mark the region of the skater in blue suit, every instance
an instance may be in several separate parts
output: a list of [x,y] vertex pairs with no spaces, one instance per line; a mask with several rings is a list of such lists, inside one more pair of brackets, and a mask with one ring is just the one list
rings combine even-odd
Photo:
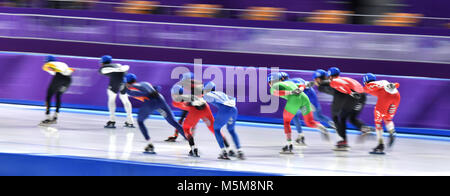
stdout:
[[[218,109],[217,113],[215,114],[214,129],[216,138],[219,145],[222,151],[218,159],[229,159],[229,156],[237,156],[240,160],[244,159],[244,154],[243,154],[238,136],[235,131],[235,125],[238,115],[238,111],[236,105],[236,98],[229,96],[224,93],[219,91],[215,91],[216,85],[212,82],[208,82],[204,87],[204,100],[210,104]],[[231,150],[227,152],[221,132],[221,129],[225,124],[231,136],[237,149],[237,155]]]
[[139,110],[138,117],[138,124],[140,129],[145,139],[149,142],[145,149],[145,153],[155,154],[154,147],[151,141],[146,127],[144,124],[144,122],[153,111],[157,110],[166,120],[170,124],[177,129],[182,136],[185,137],[182,126],[175,120],[174,116],[172,111],[166,102],[164,98],[151,84],[147,82],[143,82],[137,83],[136,80],[137,77],[133,74],[130,73],[125,76],[127,90],[127,94],[138,100],[143,102]]

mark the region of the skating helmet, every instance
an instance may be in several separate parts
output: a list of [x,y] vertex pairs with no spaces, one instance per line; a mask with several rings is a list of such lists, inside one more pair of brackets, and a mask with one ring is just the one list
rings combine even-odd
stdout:
[[47,57],[46,55],[45,61],[47,62],[56,61],[56,58],[54,56],[50,55],[48,55]]
[[376,76],[375,75],[371,73],[368,73],[364,75],[363,80],[364,83],[368,83],[369,82],[374,81],[376,80]]
[[335,67],[331,67],[330,69],[329,67],[328,74],[330,76],[336,76],[340,75],[340,71],[339,68]]
[[132,83],[136,81],[137,77],[135,74],[129,73],[127,74],[126,74],[125,78],[125,82],[128,83]]
[[171,94],[174,95],[182,95],[183,93],[183,87],[180,85],[174,85],[171,90]]
[[326,77],[328,74],[325,70],[321,69],[317,69],[313,74],[313,79]]
[[215,91],[216,85],[214,82],[210,81],[211,82],[206,83],[203,89],[204,92],[208,92]]
[[183,73],[180,79],[181,81],[185,80],[192,79],[194,78],[194,74],[191,72],[185,72],[187,73]]
[[280,72],[280,78],[281,76],[280,80],[285,80],[289,79],[289,74],[285,72]]
[[109,55],[105,55],[101,57],[101,61],[99,61],[103,64],[108,64],[112,62],[112,57]]
[[274,73],[270,73],[268,76],[267,81],[268,83],[273,82],[275,82],[280,81],[281,77],[281,73],[277,72],[272,72]]

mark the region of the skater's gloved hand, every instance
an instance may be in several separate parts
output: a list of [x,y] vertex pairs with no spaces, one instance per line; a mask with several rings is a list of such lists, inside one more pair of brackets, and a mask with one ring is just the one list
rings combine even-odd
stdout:
[[198,110],[202,110],[206,108],[206,104],[203,105],[197,106],[194,107]]
[[292,91],[291,90],[291,94],[296,95],[298,95],[302,93],[304,89],[302,88],[298,88],[296,89]]
[[191,102],[192,106],[201,106],[206,104],[206,101],[202,98],[195,98],[194,101]]
[[159,97],[159,95],[158,91],[154,91],[150,93],[149,96],[150,98],[154,98]]
[[395,83],[389,83],[386,87],[390,90],[394,90],[396,87]]
[[356,92],[353,92],[349,95],[356,99],[360,99],[361,98],[361,94]]
[[306,81],[306,86],[305,84],[306,88],[310,88],[314,86],[315,84],[315,82],[313,81],[308,81],[307,83]]

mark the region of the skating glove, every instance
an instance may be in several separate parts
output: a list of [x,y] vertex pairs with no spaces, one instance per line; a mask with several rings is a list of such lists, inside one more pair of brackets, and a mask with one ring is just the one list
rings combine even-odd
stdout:
[[302,93],[303,91],[303,89],[302,88],[298,88],[296,89],[292,91],[291,90],[291,94],[296,95],[298,95]]
[[361,94],[356,92],[353,92],[349,95],[356,99],[360,99],[361,98]]
[[306,86],[305,84],[306,88],[310,88],[314,86],[315,82],[313,81],[310,81],[306,82]]
[[394,90],[396,87],[395,83],[389,83],[386,87],[390,90]]

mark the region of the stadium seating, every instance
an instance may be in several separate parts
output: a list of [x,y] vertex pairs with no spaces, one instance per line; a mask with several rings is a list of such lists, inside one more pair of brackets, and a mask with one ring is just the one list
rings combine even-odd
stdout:
[[384,26],[400,26],[407,27],[416,26],[420,22],[420,18],[416,18],[424,16],[422,14],[402,13],[388,13],[383,17],[375,21],[375,25]]
[[242,18],[248,20],[282,20],[283,15],[284,14],[279,11],[285,11],[285,9],[284,8],[268,7],[249,7],[247,11],[242,15]]
[[307,17],[306,21],[308,22],[315,23],[319,23],[338,24],[343,24],[348,23],[349,17],[346,15],[342,15],[345,14],[350,14],[354,13],[350,11],[336,10],[316,10],[315,12],[319,14],[314,14],[313,16]]
[[156,1],[140,1],[126,0],[124,5],[116,7],[116,11],[124,13],[137,14],[149,14],[153,12],[157,7],[160,3]]
[[222,7],[221,5],[211,4],[185,4],[186,7],[181,9],[177,11],[177,15],[181,16],[196,17],[205,17],[209,18],[216,17],[219,13],[219,9],[217,9]]

